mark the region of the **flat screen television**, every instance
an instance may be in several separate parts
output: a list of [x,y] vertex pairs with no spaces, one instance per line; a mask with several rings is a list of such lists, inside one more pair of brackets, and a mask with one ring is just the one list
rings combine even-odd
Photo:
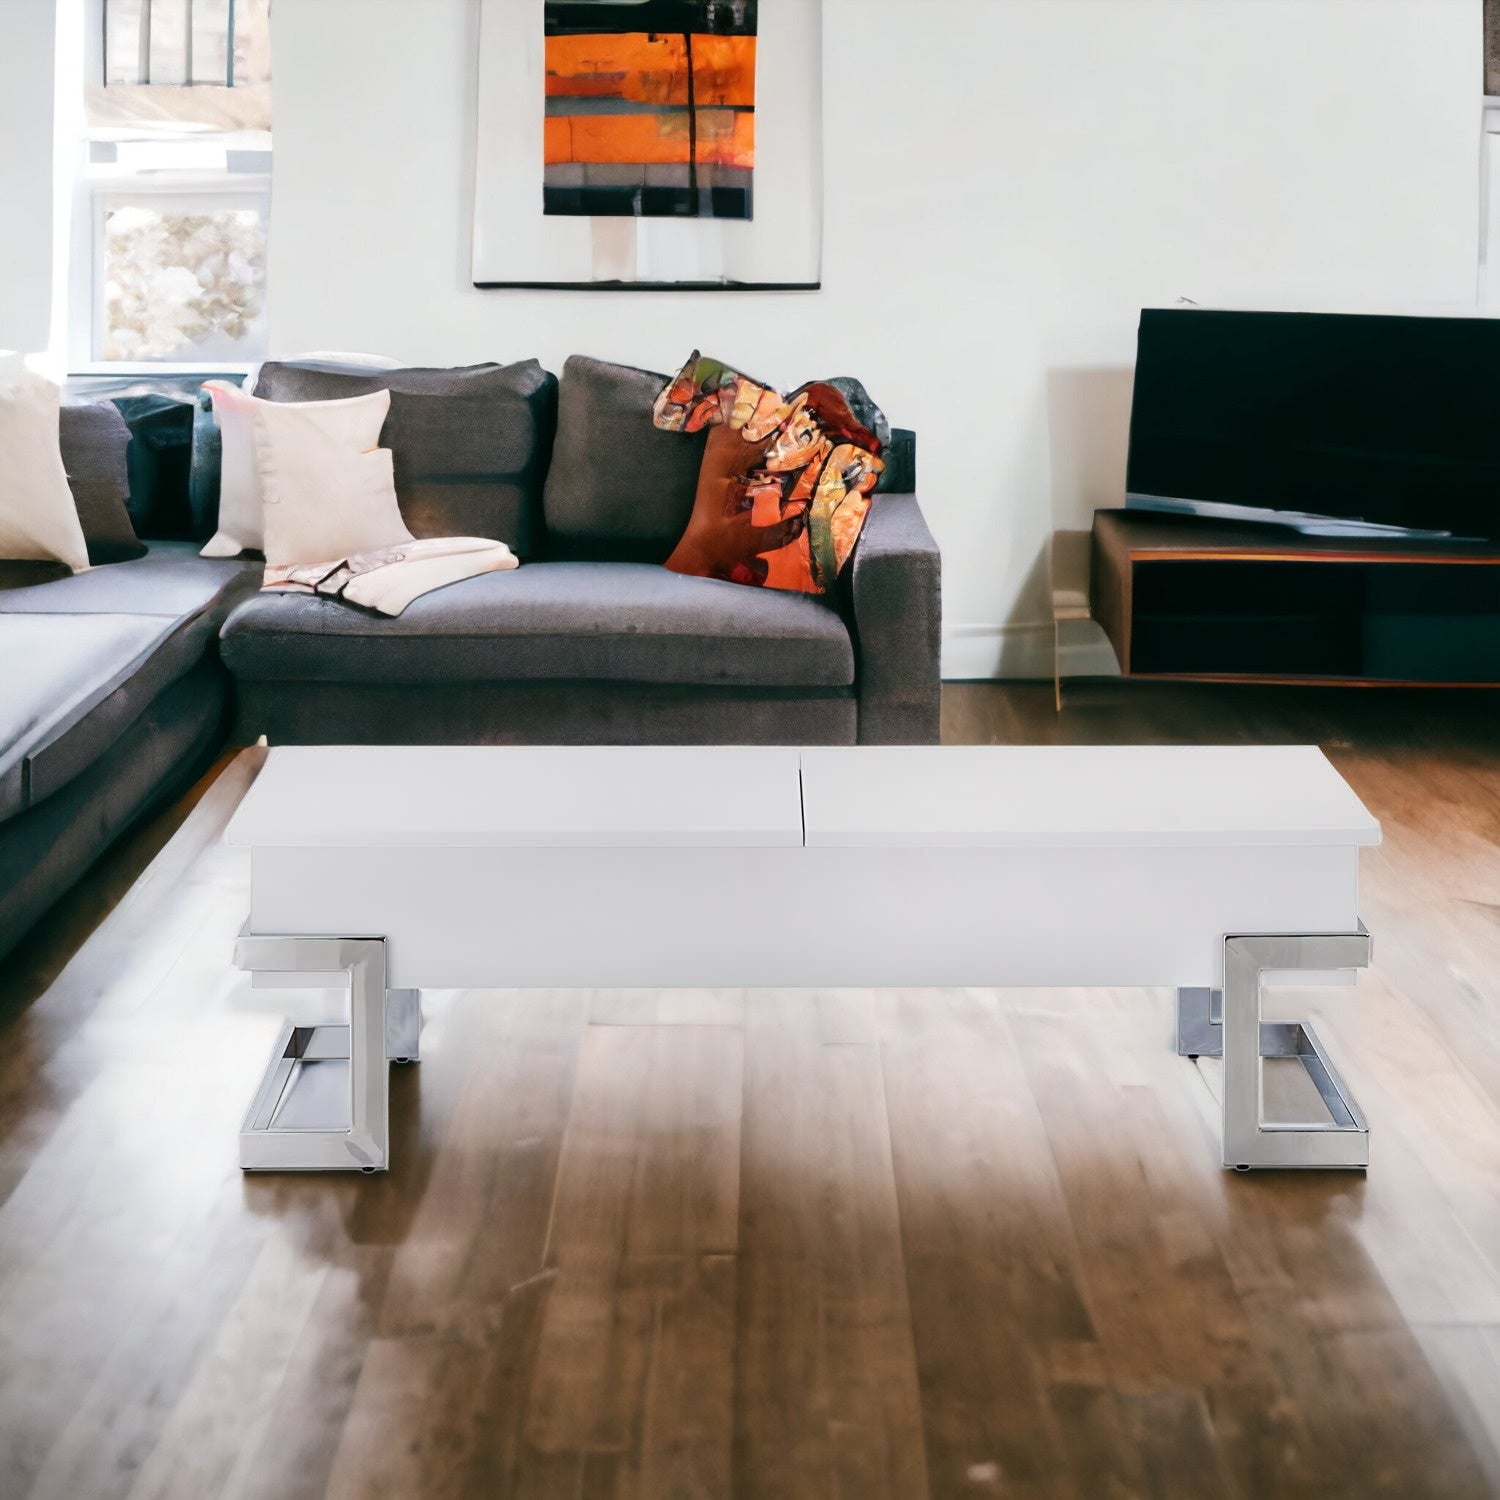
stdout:
[[1408,534],[1500,539],[1500,319],[1170,309],[1142,311],[1127,468],[1127,506],[1276,521],[1331,535],[1392,527]]

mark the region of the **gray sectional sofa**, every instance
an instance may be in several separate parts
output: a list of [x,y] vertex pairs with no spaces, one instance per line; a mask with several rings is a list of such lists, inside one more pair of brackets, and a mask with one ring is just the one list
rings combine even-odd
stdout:
[[[416,534],[495,534],[525,557],[520,569],[468,579],[418,599],[394,620],[321,596],[258,593],[259,562],[200,558],[199,541],[148,540],[145,555],[65,577],[43,564],[0,565],[0,956],[123,829],[190,783],[226,743],[470,742],[743,743],[926,743],[938,739],[940,560],[913,490],[912,436],[898,432],[889,472],[833,598],[816,598],[673,574],[660,566],[687,519],[701,448],[694,439],[651,429],[648,408],[664,377],[575,358],[558,381],[536,366],[477,366],[475,372],[390,372],[368,377],[304,366],[266,366],[257,391],[273,400],[348,395],[350,377],[397,390],[382,441],[393,449],[402,512]],[[127,433],[111,440],[121,467]]]

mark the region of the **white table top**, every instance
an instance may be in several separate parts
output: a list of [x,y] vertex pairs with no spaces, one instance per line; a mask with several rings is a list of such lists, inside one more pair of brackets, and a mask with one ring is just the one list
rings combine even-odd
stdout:
[[777,747],[288,746],[276,747],[228,827],[230,844],[288,847],[495,846],[800,846],[803,838],[796,749]]
[[1316,747],[767,747],[351,747],[276,747],[228,829],[231,844],[274,847],[509,846],[615,847],[735,846],[1126,847],[1377,844],[1380,826]]
[[860,747],[856,750],[811,748],[801,751],[807,845],[812,846],[1033,847],[1314,845],[1379,843],[1379,824],[1317,747],[1083,746],[1000,746],[996,747]]

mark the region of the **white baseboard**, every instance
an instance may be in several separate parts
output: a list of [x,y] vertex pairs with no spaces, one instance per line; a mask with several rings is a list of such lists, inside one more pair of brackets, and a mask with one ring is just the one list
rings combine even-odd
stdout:
[[940,674],[945,680],[1016,679],[1052,680],[1054,668],[1054,627],[1050,621],[1031,624],[963,624],[944,626]]
[[957,625],[944,628],[940,671],[944,680],[1053,680],[1055,651],[1063,677],[1119,677],[1120,669],[1112,647],[1099,624],[1090,620],[1074,620],[1057,627],[1050,623]]

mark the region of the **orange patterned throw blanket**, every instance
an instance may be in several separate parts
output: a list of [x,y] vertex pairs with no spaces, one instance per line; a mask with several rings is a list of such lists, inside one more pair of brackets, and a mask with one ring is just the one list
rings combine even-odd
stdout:
[[833,384],[815,381],[787,397],[696,351],[656,400],[653,415],[659,429],[691,433],[710,428],[690,522],[666,566],[673,571],[813,594],[829,590],[859,535],[876,481],[883,470],[880,439],[856,418],[844,393]]
[[413,540],[349,557],[312,564],[294,564],[266,567],[262,588],[271,591],[311,593],[343,600],[391,616],[399,616],[416,597],[454,582],[484,573],[516,568],[518,561],[505,544],[490,539],[462,537]]

